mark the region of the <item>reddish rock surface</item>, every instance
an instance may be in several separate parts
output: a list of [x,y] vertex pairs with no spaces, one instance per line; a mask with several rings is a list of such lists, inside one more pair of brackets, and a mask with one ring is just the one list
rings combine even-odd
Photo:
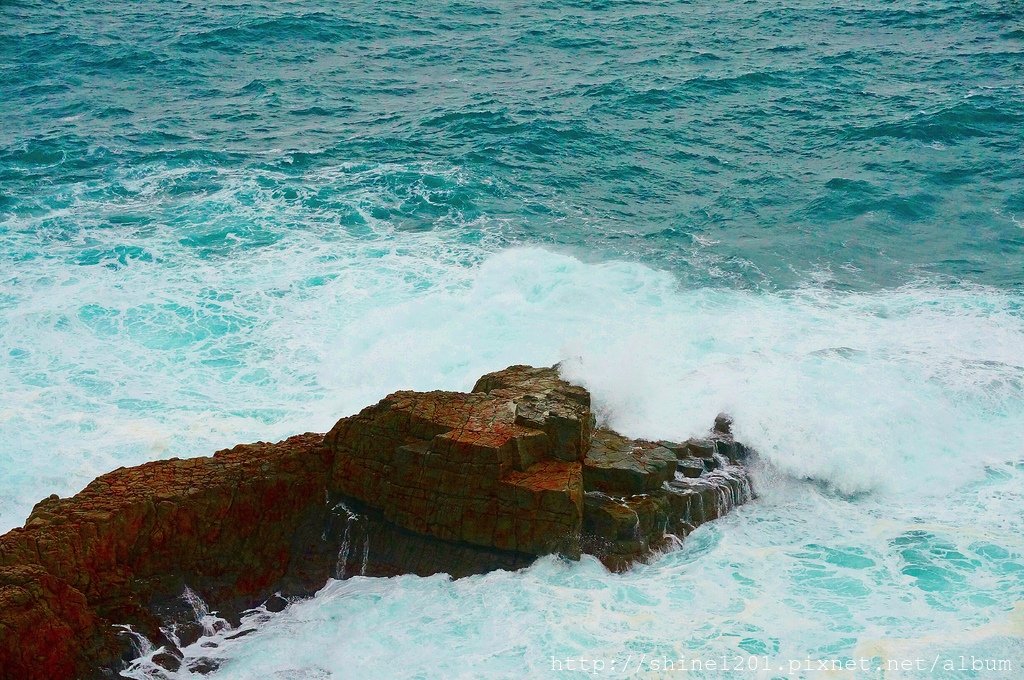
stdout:
[[724,415],[708,438],[681,443],[635,441],[596,427],[587,390],[560,380],[556,369],[515,366],[480,378],[472,393],[398,392],[355,415],[340,420],[325,437],[308,433],[274,444],[241,445],[204,458],[158,461],[101,475],[72,499],[47,498],[37,505],[24,526],[0,537],[0,680],[18,680],[102,677],[102,669],[117,668],[131,650],[113,624],[126,624],[167,649],[162,656],[175,663],[176,649],[165,625],[193,611],[179,600],[186,586],[228,617],[277,593],[308,596],[331,577],[448,573],[456,577],[497,568],[517,568],[548,552],[577,558],[582,550],[597,555],[612,569],[621,569],[664,548],[668,542],[752,497],[742,462],[749,452],[733,440]]
[[537,555],[555,552],[578,557],[583,495],[581,465],[593,427],[588,392],[559,379],[555,370],[516,366],[481,379],[474,393],[428,392],[398,392],[353,417],[342,419],[326,436],[325,443],[335,457],[332,490],[382,510],[386,519],[408,530],[442,539]]
[[[228,603],[266,594],[267,587],[307,575],[308,565],[294,563],[302,558],[300,528],[323,511],[329,459],[318,435],[301,435],[277,444],[253,444],[219,452],[209,458],[158,461],[101,475],[72,499],[47,498],[35,507],[24,527],[0,537],[0,677],[13,679],[90,677],[127,651],[111,624],[131,623],[146,633],[155,634],[157,621],[149,611],[155,599],[179,594],[186,584],[214,601]],[[318,588],[329,575],[329,564],[324,562],[323,573],[314,577]]]

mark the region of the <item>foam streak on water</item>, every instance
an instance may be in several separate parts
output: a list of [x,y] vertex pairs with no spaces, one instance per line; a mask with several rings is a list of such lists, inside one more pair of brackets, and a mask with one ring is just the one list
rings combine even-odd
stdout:
[[451,583],[446,578],[350,579],[328,586],[315,600],[292,606],[254,634],[218,647],[224,677],[257,677],[267,669],[357,678],[401,659],[398,677],[474,677],[480,668],[511,678],[523,667],[540,676],[553,655],[646,653],[671,655],[741,653],[783,658],[953,652],[967,648],[1019,656],[1022,633],[1018,608],[1024,599],[1024,471],[1018,433],[1024,428],[1024,375],[1018,350],[1024,342],[1022,298],[985,287],[947,291],[921,285],[872,294],[835,293],[816,288],[777,294],[682,288],[667,274],[627,263],[590,264],[539,249],[504,250],[424,294],[364,313],[329,345],[352,364],[325,362],[318,376],[325,395],[319,408],[356,399],[373,386],[382,391],[392,383],[466,388],[482,371],[514,361],[565,362],[566,374],[591,388],[603,418],[628,434],[680,438],[702,431],[720,409],[735,414],[737,436],[757,447],[771,464],[759,480],[762,499],[689,537],[683,549],[625,575],[610,575],[589,559],[575,565],[548,559],[520,574],[498,573]]
[[[1011,0],[721,3],[714,0],[334,3],[312,0],[204,3],[8,0],[0,15],[0,531],[22,523],[34,502],[51,493],[70,495],[100,473],[125,465],[327,427],[395,389],[468,389],[479,375],[513,363],[554,364],[592,391],[603,419],[630,436],[682,438],[704,431],[719,410],[734,414],[738,436],[764,453],[758,501],[689,536],[682,549],[625,575],[608,575],[597,563],[544,560],[528,570],[460,580],[348,578],[278,615],[255,611],[242,636],[188,652],[217,657],[221,677],[546,677],[553,657],[738,653],[784,658],[971,653],[1011,657],[1023,668],[1024,518],[1024,192],[1020,6]],[[352,540],[348,576],[365,545]]]

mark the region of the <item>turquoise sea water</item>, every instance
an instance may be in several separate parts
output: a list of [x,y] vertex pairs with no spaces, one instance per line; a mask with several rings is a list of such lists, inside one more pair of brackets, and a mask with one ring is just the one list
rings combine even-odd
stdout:
[[[555,363],[591,389],[607,422],[638,437],[685,437],[703,430],[720,409],[734,413],[740,438],[757,446],[774,468],[758,481],[762,499],[690,537],[682,549],[625,575],[610,575],[593,562],[542,561],[528,570],[453,581],[441,577],[343,581],[273,617],[251,616],[256,632],[191,653],[223,661],[214,678],[576,677],[554,665],[573,659],[604,660],[604,677],[681,677],[649,665],[651,660],[753,655],[769,662],[732,677],[955,678],[1024,676],[1024,7],[1018,2],[598,2],[54,2],[7,0],[0,4],[0,504],[0,530],[21,524],[35,501],[52,492],[70,494],[112,467],[318,429],[397,388],[469,388],[478,375],[514,363]],[[803,659],[959,660],[959,656],[1012,660],[1010,673],[955,669],[819,672],[789,665]],[[133,674],[160,677],[142,660]],[[705,668],[688,677],[722,677]]]

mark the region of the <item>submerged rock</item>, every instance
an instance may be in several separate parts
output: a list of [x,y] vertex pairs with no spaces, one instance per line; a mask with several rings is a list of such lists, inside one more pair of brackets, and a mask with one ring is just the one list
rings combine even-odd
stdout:
[[280,609],[288,597],[310,595],[332,577],[448,573],[455,576],[526,566],[539,555],[557,553],[575,559],[584,551],[598,556],[610,569],[622,569],[651,555],[753,496],[742,461],[750,452],[731,438],[731,418],[719,416],[709,437],[680,443],[633,440],[596,425],[587,390],[561,380],[556,369],[515,366],[480,378],[472,392],[397,392],[335,425],[325,437],[308,433],[273,444],[242,445],[205,458],[159,461],[107,473],[68,500],[52,496],[37,505],[25,525],[0,538],[0,679],[102,677],[140,652],[134,639],[156,642],[153,662],[165,668],[179,660],[178,649],[197,639],[208,602],[225,626],[245,609],[265,602],[267,611]]

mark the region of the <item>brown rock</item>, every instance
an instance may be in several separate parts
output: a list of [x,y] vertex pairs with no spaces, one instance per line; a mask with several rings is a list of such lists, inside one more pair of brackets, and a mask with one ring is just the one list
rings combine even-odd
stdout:
[[677,455],[664,446],[650,442],[629,439],[608,429],[599,429],[594,434],[590,449],[583,463],[586,490],[595,490],[615,494],[635,494],[658,489],[665,482],[673,478],[677,465]]
[[326,436],[303,434],[275,444],[258,443],[216,452],[212,457],[158,461],[101,475],[73,498],[48,497],[34,508],[24,526],[0,537],[0,680],[21,680],[105,677],[130,653],[126,637],[117,635],[113,624],[130,624],[133,630],[170,645],[163,662],[169,668],[178,662],[173,640],[161,637],[160,625],[174,624],[179,644],[199,633],[194,600],[180,598],[187,586],[227,620],[237,620],[239,611],[266,601],[268,608],[281,609],[287,597],[311,594],[331,577],[448,573],[457,577],[498,568],[519,569],[541,554],[558,553],[574,558],[584,551],[597,555],[612,569],[623,569],[665,547],[669,533],[680,537],[752,496],[741,461],[749,453],[718,420],[711,439],[680,443],[633,440],[595,426],[588,391],[559,379],[557,368],[513,367],[481,377],[472,393],[399,391],[357,414],[339,421]]
[[83,594],[37,565],[26,564],[0,567],[0,677],[13,679],[39,677],[69,678],[90,674],[103,663],[120,655],[120,646],[108,630],[109,626],[90,608]]
[[332,491],[380,509],[386,519],[405,529],[445,540],[534,555],[557,552],[572,556],[579,555],[579,530],[582,520],[582,488],[579,462],[590,439],[593,423],[587,391],[560,380],[556,370],[517,366],[480,378],[473,393],[429,392],[398,392],[354,416],[340,420],[324,439],[334,458]]
[[[176,596],[186,584],[219,602],[244,604],[273,586],[285,586],[302,571],[293,568],[293,545],[301,525],[322,514],[329,466],[319,435],[301,435],[277,444],[255,444],[218,452],[211,458],[160,461],[117,470],[97,478],[72,499],[47,498],[35,507],[25,526],[0,538],[0,678],[39,678],[92,677],[101,667],[115,662],[125,650],[114,634],[113,623],[130,623],[153,634],[157,621],[149,612],[150,603],[156,598]],[[326,561],[312,580],[319,586],[329,573]],[[292,583],[300,592],[310,592],[312,582],[305,587]]]

